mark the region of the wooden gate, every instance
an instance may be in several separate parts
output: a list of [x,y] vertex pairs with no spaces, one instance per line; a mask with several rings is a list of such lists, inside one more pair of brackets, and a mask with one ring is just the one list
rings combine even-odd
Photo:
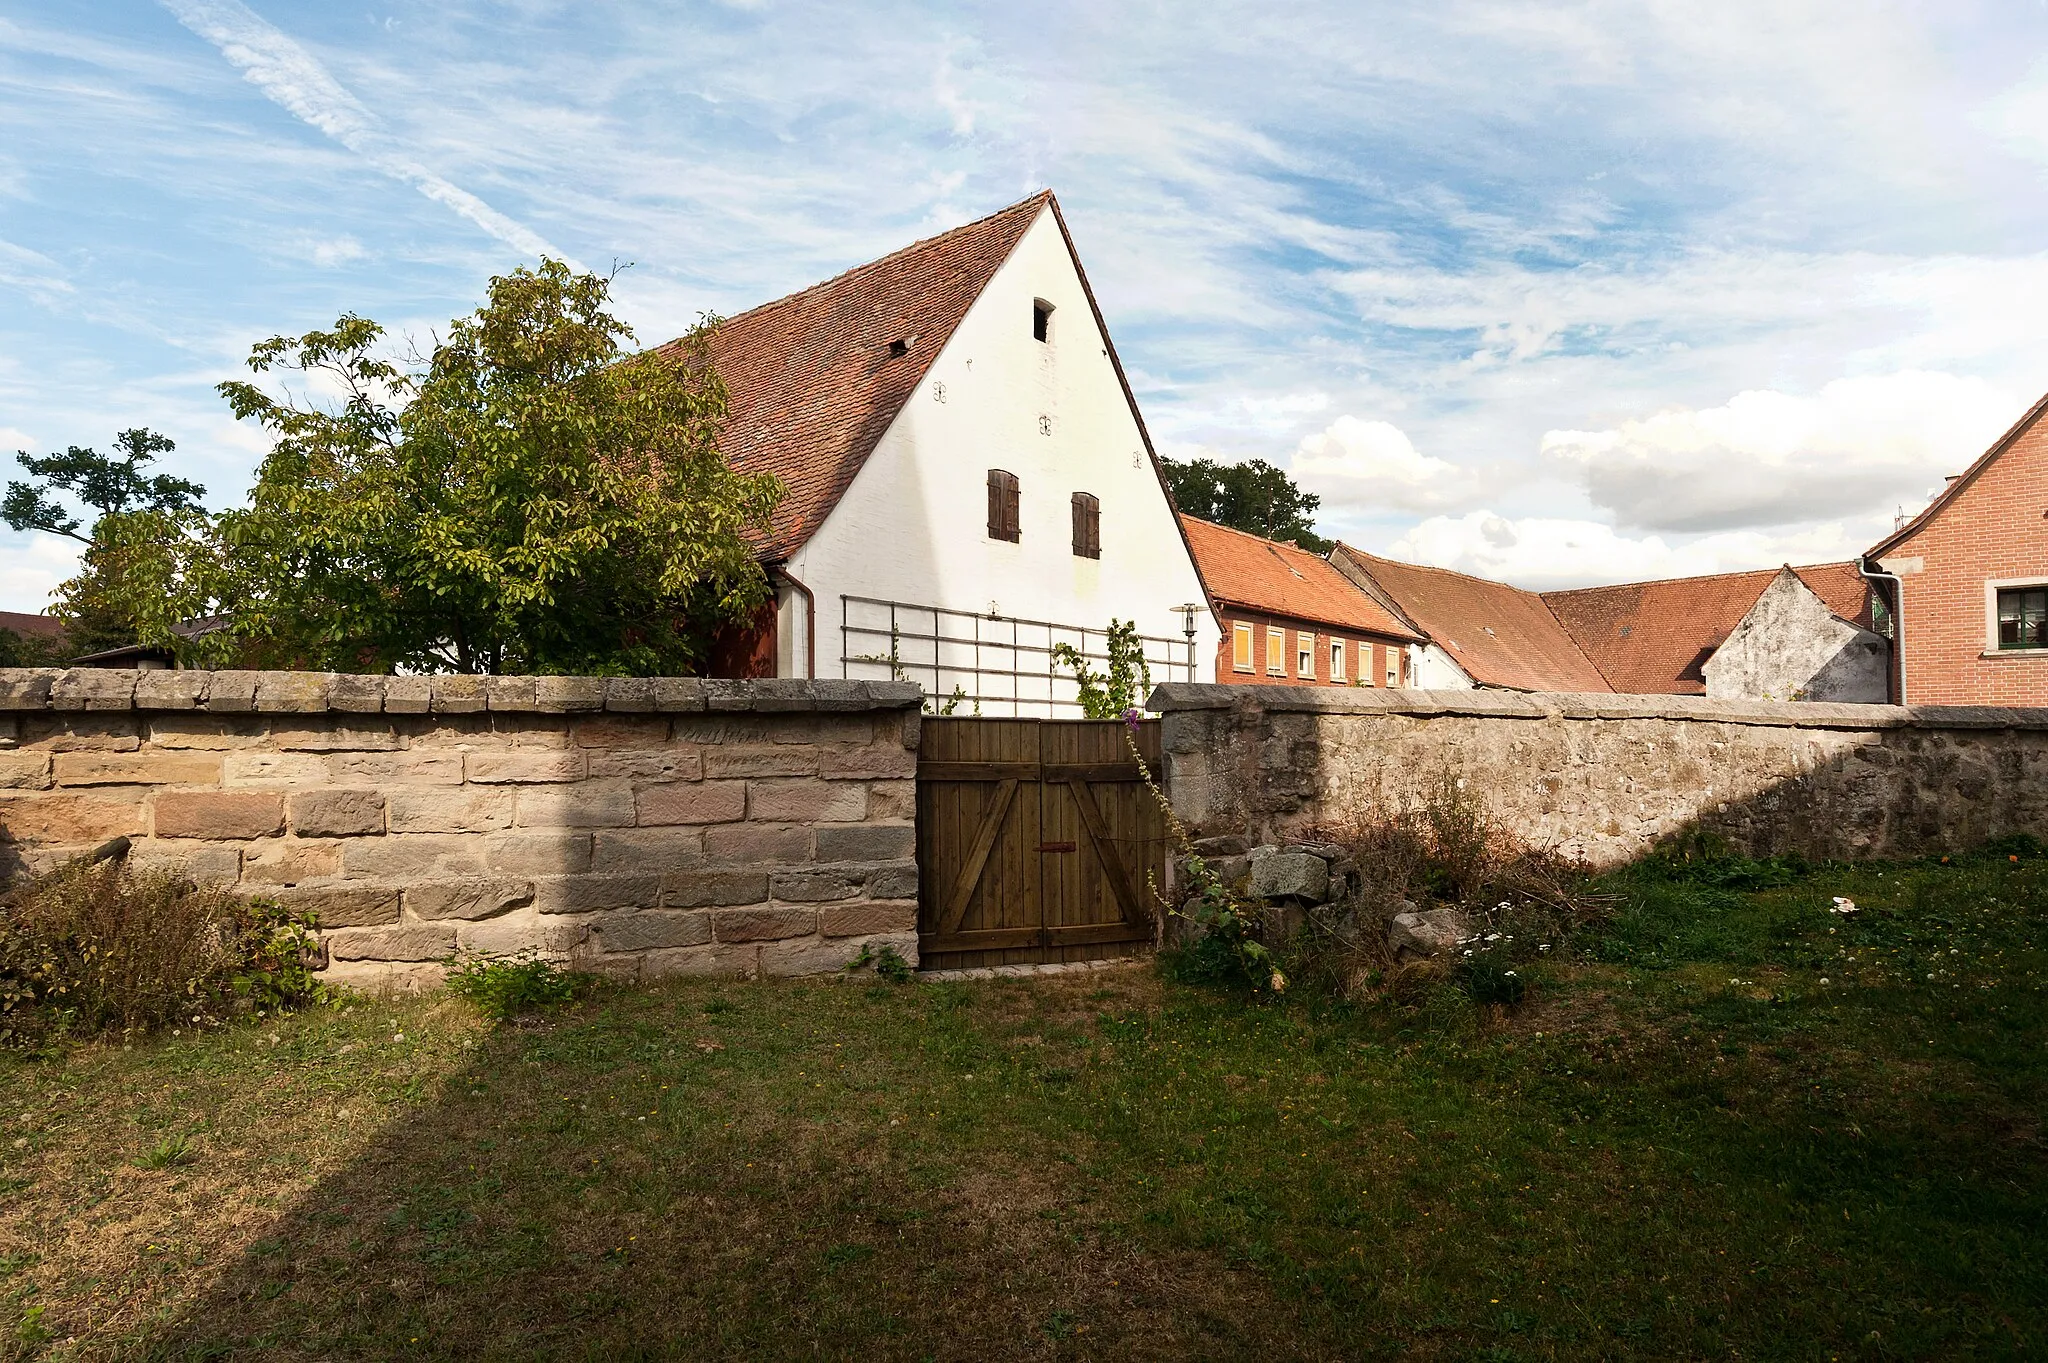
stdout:
[[[1122,721],[927,718],[923,721],[917,768],[917,839],[920,870],[920,954],[925,968],[1073,961],[1124,955],[1155,940],[1153,884],[1164,885],[1167,847],[1164,818],[1131,758]],[[1140,723],[1136,745],[1155,775],[1161,770],[1158,722]]]

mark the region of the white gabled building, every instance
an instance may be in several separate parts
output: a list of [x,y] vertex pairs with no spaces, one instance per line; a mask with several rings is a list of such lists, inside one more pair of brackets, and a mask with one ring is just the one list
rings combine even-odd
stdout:
[[942,701],[959,692],[958,713],[1072,715],[1072,685],[1055,678],[1050,646],[1067,641],[1098,657],[1110,619],[1135,620],[1158,681],[1195,679],[1217,652],[1218,629],[1126,378],[1053,195],[1048,192],[721,323],[712,354],[732,398],[722,449],[737,468],[778,474],[789,489],[762,554],[776,587],[774,618],[720,661],[727,675],[912,678]]

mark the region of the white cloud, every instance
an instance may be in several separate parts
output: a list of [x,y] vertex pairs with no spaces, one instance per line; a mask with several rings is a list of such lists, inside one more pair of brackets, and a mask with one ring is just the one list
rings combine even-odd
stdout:
[[75,574],[82,547],[71,541],[48,535],[28,535],[0,530],[0,609],[39,614],[49,606],[51,590]]
[[1541,439],[1544,455],[1577,467],[1592,504],[1612,512],[1621,527],[1691,532],[1781,525],[1916,506],[1983,449],[2024,409],[2017,400],[1983,380],[1923,370],[1837,380],[1806,396],[1761,389],[1743,392],[1717,408],[1673,410],[1599,431],[1552,430]]
[[1486,509],[1459,516],[1432,516],[1413,527],[1385,550],[1390,557],[1469,573],[1536,590],[1685,576],[1848,559],[1861,551],[1875,535],[1859,536],[1837,522],[1777,535],[1748,531],[1718,534],[1675,545],[1656,535],[1632,539],[1601,523],[1585,520],[1531,517],[1510,519]]
[[1298,484],[1322,497],[1326,505],[1364,511],[1413,511],[1442,508],[1457,499],[1469,484],[1458,466],[1418,451],[1406,433],[1388,422],[1341,415],[1323,431],[1303,437],[1292,457],[1291,470]]
[[444,204],[494,237],[529,257],[568,258],[541,236],[414,160],[383,130],[372,113],[305,48],[249,10],[240,0],[163,0],[167,7],[192,32],[214,44],[263,94],[296,117],[367,160],[384,173],[414,186],[427,198]]

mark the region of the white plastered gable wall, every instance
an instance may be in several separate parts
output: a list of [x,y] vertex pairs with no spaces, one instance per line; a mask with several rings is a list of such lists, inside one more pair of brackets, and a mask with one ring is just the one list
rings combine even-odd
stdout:
[[1807,700],[1852,703],[1883,703],[1889,696],[1889,651],[1881,636],[1840,619],[1795,572],[1783,568],[1702,667],[1709,699]]
[[[1141,634],[1184,640],[1186,604],[1196,603],[1194,659],[1213,659],[1219,636],[1199,580],[1057,222],[1045,207],[969,310],[835,508],[786,566],[815,598],[816,676],[842,676],[842,597],[860,597],[1104,630],[1111,618],[1134,619]],[[987,474],[1003,468],[1019,479],[1020,543],[995,540],[987,535]],[[804,603],[785,587],[779,598],[778,670],[784,675],[806,675]],[[1071,494],[1092,493],[1100,502],[1100,560],[1072,554]],[[1039,299],[1053,306],[1047,342],[1033,338],[1033,308]],[[854,657],[888,650],[888,640],[854,637],[846,651]],[[905,631],[930,629],[905,615]]]

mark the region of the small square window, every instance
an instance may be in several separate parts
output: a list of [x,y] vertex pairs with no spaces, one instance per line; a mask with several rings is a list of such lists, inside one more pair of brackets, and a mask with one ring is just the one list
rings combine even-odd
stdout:
[[1033,335],[1035,340],[1042,343],[1049,342],[1050,319],[1054,309],[1053,305],[1041,299],[1036,299],[1033,305]]
[[1283,630],[1268,625],[1265,629],[1266,653],[1266,669],[1269,675],[1278,676],[1285,676],[1285,634]]
[[1333,639],[1331,644],[1329,678],[1332,683],[1345,681],[1347,672],[1345,659],[1346,643],[1341,639]]
[[1255,669],[1253,631],[1252,625],[1246,622],[1235,622],[1233,626],[1233,671],[1252,673]]
[[2027,650],[2048,648],[2048,584],[1998,590],[1996,599],[1997,621],[1997,649],[2002,650]]

